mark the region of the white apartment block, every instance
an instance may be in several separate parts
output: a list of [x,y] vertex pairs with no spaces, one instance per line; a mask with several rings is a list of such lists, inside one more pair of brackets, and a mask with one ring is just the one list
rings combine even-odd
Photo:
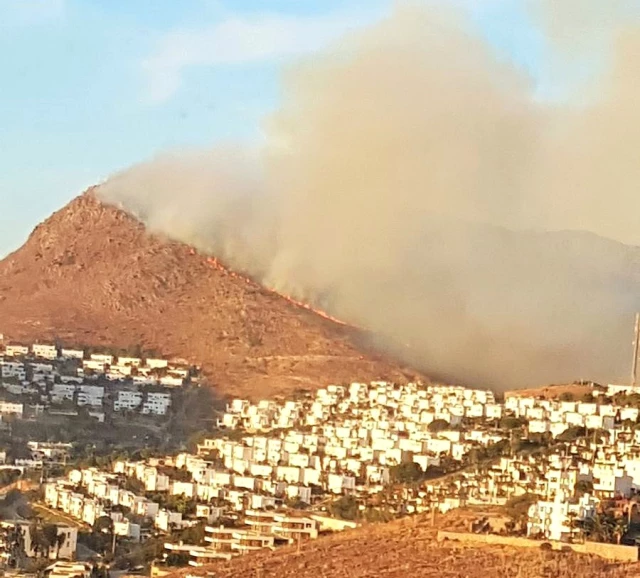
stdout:
[[124,377],[130,376],[133,370],[133,366],[127,365],[123,365],[120,364],[116,365],[110,365],[110,373]]
[[64,359],[73,359],[84,360],[84,350],[70,349],[63,348],[61,351],[61,357]]
[[160,384],[167,387],[178,387],[184,385],[184,379],[180,377],[176,377],[168,375],[160,378],[159,381]]
[[66,400],[73,401],[77,386],[77,385],[72,383],[70,384],[61,383],[59,384],[57,383],[52,386],[50,393],[50,398],[52,403],[61,403]]
[[60,381],[65,384],[82,384],[84,380],[84,378],[80,376],[62,375],[60,377]]
[[114,356],[109,354],[91,354],[90,357],[91,360],[99,362],[108,365],[112,365],[114,361]]
[[0,376],[4,378],[14,378],[23,381],[26,379],[26,369],[24,364],[20,362],[0,361]]
[[91,359],[87,360],[83,360],[83,370],[89,370],[100,373],[105,373],[107,364],[103,361],[98,359]]
[[0,415],[16,415],[22,418],[24,411],[24,404],[5,401],[0,401]]
[[100,407],[103,405],[104,391],[104,387],[100,386],[88,385],[84,384],[79,386],[77,396],[77,402],[78,406],[85,406]]
[[578,500],[571,501],[560,491],[554,501],[539,501],[531,506],[528,513],[529,519],[527,526],[528,535],[556,541],[569,538],[579,532],[574,522],[580,520],[585,520],[595,516],[598,500],[586,494]]
[[123,366],[138,367],[142,365],[142,359],[135,357],[118,357],[118,365]]
[[143,375],[136,375],[132,377],[133,384],[144,385],[158,385],[158,379],[154,377]]
[[29,347],[20,345],[7,345],[5,348],[5,355],[9,357],[13,357],[26,356],[29,354]]
[[114,411],[130,410],[134,410],[140,407],[143,399],[143,395],[141,392],[133,390],[122,390],[118,392],[117,398],[114,401],[113,407]]
[[165,415],[171,404],[171,393],[155,392],[149,392],[142,406],[141,412],[146,415],[150,414],[159,415]]
[[146,366],[152,369],[164,369],[168,367],[168,360],[160,359],[149,358],[145,360]]
[[34,356],[39,358],[53,360],[58,358],[58,351],[56,345],[38,344],[33,344],[31,349]]

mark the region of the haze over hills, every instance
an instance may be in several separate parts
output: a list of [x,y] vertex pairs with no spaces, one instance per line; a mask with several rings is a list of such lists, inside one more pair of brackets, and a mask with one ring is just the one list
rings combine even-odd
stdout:
[[361,346],[364,337],[358,330],[330,321],[212,263],[186,245],[146,233],[144,226],[122,211],[98,202],[92,189],[50,217],[35,229],[23,247],[0,262],[0,330],[10,339],[28,341],[58,339],[68,345],[97,345],[130,348],[135,346],[185,358],[204,367],[205,373],[220,392],[254,397],[356,379],[386,378],[404,380],[408,377],[396,364],[380,359]]
[[[369,330],[368,339],[376,348],[440,381],[505,390],[589,379],[605,382],[628,378],[634,313],[640,308],[640,249],[584,231],[522,231],[453,219],[423,219],[419,241],[381,269],[365,269],[355,262],[353,271],[344,271],[339,285],[318,290],[304,278],[283,286],[296,291],[296,297],[318,305],[340,318]],[[150,205],[137,206],[135,211],[153,227],[179,239],[191,238],[204,250],[211,250],[205,240],[189,234],[187,225],[178,232],[158,225],[153,216],[158,208],[152,200]],[[259,269],[249,267],[243,270],[270,287],[270,279]],[[233,265],[242,268],[244,263],[229,256]]]
[[[200,248],[264,284],[318,306],[374,333],[379,347],[447,381],[506,389],[585,379],[614,380],[627,377],[634,312],[640,308],[636,213],[640,133],[638,110],[638,37],[633,20],[611,6],[605,19],[599,2],[536,2],[541,34],[561,44],[544,63],[561,75],[562,55],[595,65],[588,89],[572,83],[561,100],[542,99],[525,68],[501,55],[450,2],[398,2],[384,20],[351,33],[326,50],[292,66],[283,76],[281,102],[263,121],[263,138],[255,142],[166,152],[110,176],[101,188],[101,198],[137,216],[151,229]],[[598,38],[609,46],[605,57]]]
[[[296,358],[298,364],[311,364],[327,382],[336,379],[323,355],[354,359],[361,353],[350,337],[365,338],[379,350],[445,381],[504,389],[585,379],[615,380],[627,377],[633,316],[640,307],[640,253],[635,214],[640,134],[637,107],[637,37],[622,11],[608,20],[572,21],[586,10],[558,11],[558,2],[540,2],[543,32],[556,41],[556,24],[588,41],[575,47],[581,58],[592,59],[601,53],[588,32],[601,29],[611,45],[610,57],[594,77],[588,94],[570,93],[560,102],[541,101],[523,68],[500,58],[484,39],[471,31],[467,17],[448,6],[400,3],[379,23],[346,36],[326,51],[291,67],[283,79],[282,104],[264,120],[264,138],[257,142],[166,153],[110,176],[96,191],[102,202],[124,209],[153,232],[187,245],[142,240],[142,226],[119,212],[95,206],[84,215],[88,200],[79,201],[37,231],[27,245],[2,265],[3,314],[17,334],[48,334],[73,322],[73,336],[161,345],[168,352],[217,360],[216,369],[249,376],[272,371],[263,364],[278,365],[277,375],[295,375],[290,355],[303,355],[303,343],[314,343],[313,357]],[[313,317],[313,333],[302,336],[299,316],[282,328],[270,302],[277,297],[255,285],[256,297],[239,307],[234,291],[202,289],[213,272],[201,256],[192,267],[187,244],[265,286],[308,303],[369,332],[367,336]],[[369,372],[343,366],[345,380],[387,376],[374,365]],[[211,318],[216,304],[227,298],[225,324]],[[76,240],[73,222],[84,226]],[[218,277],[236,279],[220,269]]]
[[[67,344],[112,346],[131,349],[136,346],[186,358],[203,367],[213,383],[223,392],[255,397],[338,382],[387,378],[402,381],[417,374],[402,368],[413,366],[433,378],[463,381],[468,385],[484,385],[494,359],[501,357],[507,378],[520,387],[528,368],[517,365],[523,354],[540,361],[528,383],[532,385],[583,378],[606,379],[625,374],[628,366],[630,341],[632,314],[639,305],[635,289],[640,277],[640,250],[588,233],[519,233],[498,228],[435,223],[425,230],[425,243],[415,257],[416,274],[425,277],[420,286],[454,271],[473,287],[478,300],[474,308],[499,327],[518,315],[527,323],[512,324],[501,339],[487,333],[485,340],[470,332],[456,350],[450,343],[464,309],[456,311],[456,294],[405,295],[408,310],[413,300],[432,299],[431,308],[442,313],[437,332],[429,330],[429,323],[418,314],[406,339],[389,340],[389,335],[368,333],[327,319],[223,267],[213,259],[187,245],[148,232],[143,224],[123,211],[98,201],[92,188],[37,227],[22,248],[0,262],[0,328],[9,338],[26,341],[58,339]],[[557,333],[549,332],[547,350],[527,339],[557,325],[553,304],[562,302],[561,320],[574,320]],[[448,246],[448,262],[437,269],[431,256],[420,263],[429,247]],[[432,337],[431,357],[424,356],[424,350],[410,347],[416,331],[425,331]],[[508,275],[496,282],[484,273],[497,258]],[[458,353],[469,349],[474,339],[477,355],[470,357]],[[593,324],[589,333],[584,333],[585,321]],[[547,300],[539,300],[541,284]],[[385,356],[372,354],[375,348]]]

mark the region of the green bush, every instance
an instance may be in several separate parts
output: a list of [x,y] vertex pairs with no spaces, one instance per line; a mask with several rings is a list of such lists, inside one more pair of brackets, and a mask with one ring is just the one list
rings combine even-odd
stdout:
[[358,505],[356,499],[352,496],[344,496],[331,504],[329,508],[332,515],[345,520],[356,520],[358,513]]
[[410,483],[419,481],[423,478],[425,473],[417,463],[413,462],[405,462],[390,468],[390,476],[393,481],[399,483]]

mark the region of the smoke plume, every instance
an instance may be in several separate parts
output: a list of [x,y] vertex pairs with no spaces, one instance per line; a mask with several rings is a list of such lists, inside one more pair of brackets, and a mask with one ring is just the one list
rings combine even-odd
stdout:
[[575,57],[586,62],[607,38],[612,60],[601,64],[597,80],[584,85],[579,99],[541,105],[531,79],[492,50],[457,12],[402,4],[385,21],[345,39],[331,50],[288,70],[283,81],[285,98],[282,107],[264,122],[268,143],[255,151],[236,147],[161,156],[115,175],[100,188],[101,198],[131,211],[154,230],[195,245],[271,287],[323,307],[337,317],[372,330],[378,345],[440,378],[501,388],[584,378],[614,379],[626,374],[633,312],[639,308],[640,250],[618,242],[637,242],[635,187],[640,180],[639,38],[621,24],[629,15],[603,20],[598,42],[573,43],[570,35],[558,39],[558,21],[574,13],[549,16],[556,2],[538,2],[535,9],[549,3],[547,11],[537,13],[552,45],[566,56],[563,66]]

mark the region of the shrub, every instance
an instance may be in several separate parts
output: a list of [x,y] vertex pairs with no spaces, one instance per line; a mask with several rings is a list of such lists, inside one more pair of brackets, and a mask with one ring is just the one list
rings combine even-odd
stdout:
[[390,475],[392,480],[399,483],[410,483],[420,481],[424,476],[424,472],[418,463],[413,462],[405,462],[390,468]]
[[428,430],[433,433],[435,433],[446,430],[450,428],[450,423],[445,420],[441,419],[437,419],[433,421],[428,425]]

